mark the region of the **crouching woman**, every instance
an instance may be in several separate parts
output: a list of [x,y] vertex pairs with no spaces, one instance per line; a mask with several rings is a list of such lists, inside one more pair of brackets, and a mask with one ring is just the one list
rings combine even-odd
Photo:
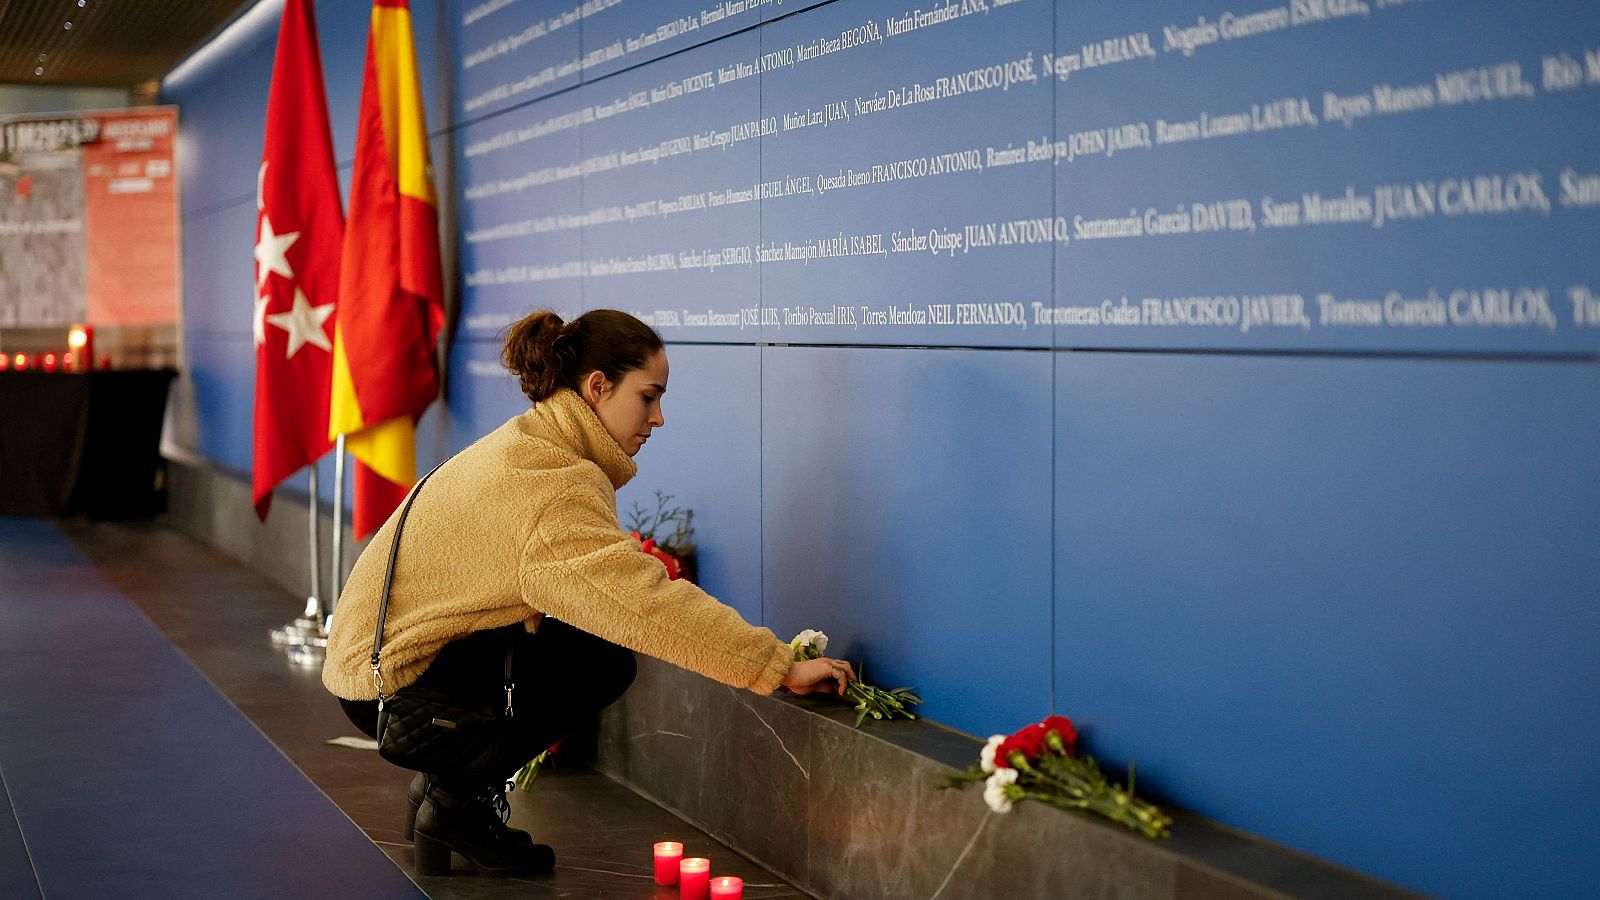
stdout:
[[[443,464],[414,496],[395,558],[379,674],[385,695],[412,685],[446,692],[467,707],[504,700],[504,649],[511,646],[516,696],[512,749],[492,778],[445,770],[416,775],[408,793],[407,836],[414,840],[418,875],[447,874],[454,851],[484,875],[527,875],[548,871],[556,864],[553,849],[506,825],[505,779],[584,720],[620,697],[635,678],[634,652],[647,654],[733,686],[768,695],[781,685],[798,694],[843,689],[855,674],[844,660],[792,661],[789,646],[688,582],[670,580],[664,565],[619,528],[614,495],[637,472],[633,458],[664,420],[661,401],[668,384],[668,360],[660,335],[628,313],[597,309],[566,323],[552,311],[534,312],[511,327],[502,358],[533,405]],[[323,680],[357,728],[376,738],[379,688],[370,663],[385,573],[400,512],[381,528],[357,561],[334,614]]]

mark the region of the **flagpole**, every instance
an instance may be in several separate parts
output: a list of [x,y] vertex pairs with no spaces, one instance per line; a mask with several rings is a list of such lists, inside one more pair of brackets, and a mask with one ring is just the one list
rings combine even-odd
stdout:
[[333,496],[333,523],[331,581],[332,589],[326,620],[330,620],[342,592],[343,570],[343,503],[345,463],[345,435],[341,433],[337,436],[335,450],[335,482]]
[[318,481],[316,465],[309,466],[309,509],[310,593],[301,616],[287,625],[272,629],[271,636],[273,644],[284,647],[290,661],[303,665],[321,665],[327,644],[326,614],[318,592],[320,577],[320,516],[318,506]]
[[318,506],[318,475],[315,463],[308,467],[309,473],[309,507],[310,593],[301,620],[309,619],[314,622],[316,631],[321,631],[323,614],[322,602],[318,595],[318,587],[320,580],[320,518]]

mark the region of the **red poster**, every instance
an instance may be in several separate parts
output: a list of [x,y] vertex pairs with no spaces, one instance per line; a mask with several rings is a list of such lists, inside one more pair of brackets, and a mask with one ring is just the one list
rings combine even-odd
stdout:
[[180,289],[178,192],[175,161],[177,107],[154,107],[86,113],[82,117],[98,121],[97,138],[82,145],[84,179],[84,232],[87,257],[88,320],[98,325],[169,325],[178,322]]

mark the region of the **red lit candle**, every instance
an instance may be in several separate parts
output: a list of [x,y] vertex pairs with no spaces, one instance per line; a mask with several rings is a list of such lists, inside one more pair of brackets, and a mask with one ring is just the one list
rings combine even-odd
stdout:
[[92,368],[93,356],[93,328],[88,325],[76,325],[69,331],[68,342],[73,351],[70,355],[81,361],[84,369]]
[[57,358],[54,352],[47,352],[43,357],[43,367],[46,372],[54,372],[57,367]]
[[741,878],[728,876],[720,876],[710,880],[709,891],[710,900],[742,900],[742,893],[743,883]]
[[657,885],[668,885],[677,884],[679,879],[679,864],[682,858],[683,846],[680,842],[667,842],[654,843],[654,880]]
[[709,860],[705,858],[688,858],[681,861],[679,870],[680,896],[681,900],[708,900],[709,874]]
[[16,353],[13,359],[13,365],[16,370],[26,370],[29,365],[29,359],[25,353]]

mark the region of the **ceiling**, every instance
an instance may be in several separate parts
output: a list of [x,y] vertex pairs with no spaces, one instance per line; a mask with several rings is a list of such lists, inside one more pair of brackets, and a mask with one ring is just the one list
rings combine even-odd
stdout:
[[128,87],[159,78],[242,7],[251,5],[254,0],[0,0],[0,84]]

